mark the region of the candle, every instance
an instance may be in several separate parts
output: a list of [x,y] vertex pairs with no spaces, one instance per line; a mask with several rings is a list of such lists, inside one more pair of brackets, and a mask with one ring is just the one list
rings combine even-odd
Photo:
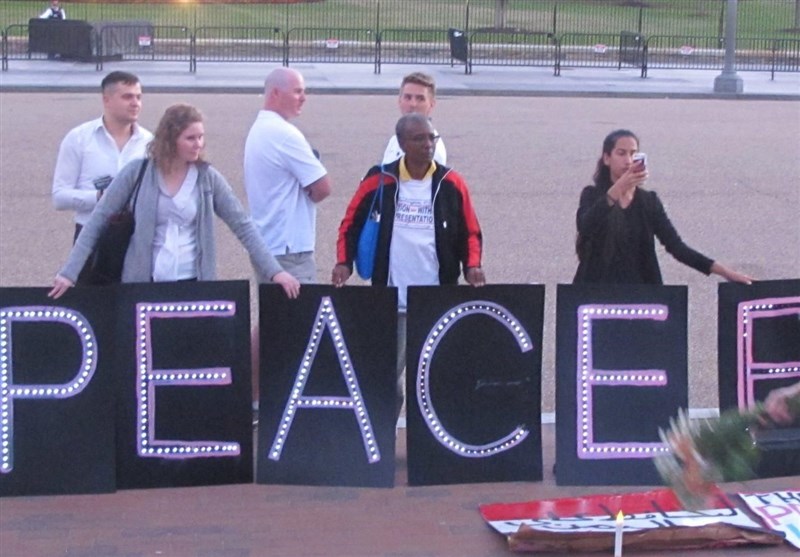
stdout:
[[614,557],[622,557],[622,548],[623,528],[624,516],[622,511],[620,510],[616,516],[615,530],[614,549]]

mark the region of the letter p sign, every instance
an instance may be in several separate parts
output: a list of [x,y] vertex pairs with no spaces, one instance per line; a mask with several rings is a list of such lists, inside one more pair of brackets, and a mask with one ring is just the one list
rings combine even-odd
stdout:
[[[95,335],[87,319],[80,313],[71,309],[43,306],[28,306],[24,307],[9,307],[0,309],[0,473],[9,474],[13,469],[14,425],[14,399],[63,399],[72,397],[84,390],[92,378],[97,366],[97,344]],[[26,322],[31,323],[41,323],[52,322],[65,324],[73,329],[81,350],[80,364],[74,377],[65,383],[57,384],[15,384],[14,379],[13,336],[13,324]]]

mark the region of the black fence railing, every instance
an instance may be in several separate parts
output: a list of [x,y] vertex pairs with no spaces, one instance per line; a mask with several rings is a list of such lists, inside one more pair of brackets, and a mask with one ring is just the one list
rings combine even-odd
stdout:
[[[725,60],[725,41],[713,38],[693,36],[687,37],[661,36],[655,36],[646,38],[642,68],[642,77],[646,77],[650,69],[723,69]],[[780,39],[750,38],[737,40],[735,67],[737,71],[769,71],[773,80],[776,72],[800,72],[800,39]]]
[[376,73],[380,73],[381,64],[407,64],[410,59],[415,60],[414,64],[431,65],[443,65],[452,64],[454,60],[448,37],[448,29],[384,29],[378,35],[378,55],[375,63]]
[[374,63],[377,56],[377,45],[374,32],[370,29],[336,28],[294,28],[287,31],[285,37],[285,51],[284,64],[288,65],[293,62],[304,63],[310,62],[317,63]]
[[[334,28],[295,28],[285,31],[278,27],[202,27],[193,31],[187,27],[156,25],[141,21],[107,22],[92,27],[85,36],[81,56],[54,54],[50,51],[52,40],[44,50],[29,38],[29,25],[11,25],[2,31],[2,70],[7,72],[10,60],[45,60],[61,57],[94,62],[98,71],[111,61],[180,61],[188,63],[190,72],[196,71],[198,62],[277,62],[287,66],[293,63],[371,63],[378,74],[383,64],[451,65],[464,64],[465,73],[471,73],[474,66],[526,66],[553,67],[554,75],[559,76],[562,68],[639,68],[644,79],[652,69],[722,69],[726,50],[724,40],[715,36],[645,36],[632,31],[616,33],[568,33],[558,36],[545,32],[519,32],[480,30],[469,33],[456,29],[386,29],[377,33],[370,29]],[[735,69],[742,71],[770,71],[773,80],[776,72],[800,72],[800,39],[749,38],[737,40]],[[84,26],[76,28],[82,33],[87,33]]]
[[[42,2],[27,0],[3,0],[0,4],[2,32],[2,70],[7,71],[10,59],[43,60],[62,57],[95,62],[99,71],[104,63],[117,60],[186,61],[192,73],[200,62],[371,63],[378,74],[383,64],[460,64],[470,74],[475,66],[552,66],[556,76],[564,67],[639,68],[643,78],[654,69],[719,69],[724,61],[725,0],[651,0],[644,2],[599,2],[592,0],[339,0],[309,3],[166,3],[156,0],[146,3],[70,3],[62,39],[55,39],[46,27],[61,23],[35,19]],[[750,0],[738,3],[736,69],[747,71],[791,72],[798,72],[798,29],[800,25],[800,3],[796,0]],[[66,53],[52,51],[60,41],[72,45]],[[26,24],[14,21],[32,17]]]
[[630,39],[627,35],[618,34],[568,33],[560,37],[557,59],[556,74],[560,74],[560,69],[566,67],[620,68],[642,67],[641,57],[631,52]]
[[[28,25],[16,24],[9,26],[1,31],[2,35],[2,47],[1,51],[2,57],[2,71],[8,71],[8,59],[32,59],[32,54],[29,48],[29,41],[27,40],[28,32]],[[26,40],[16,40],[16,38],[24,35]],[[45,57],[43,53],[39,56]]]
[[642,68],[642,76],[646,77],[649,69],[653,68],[668,69],[692,69],[696,68],[713,69],[722,69],[724,65],[725,51],[724,40],[711,37],[689,36],[684,37],[666,36],[653,36],[647,38],[646,47],[646,63]]
[[192,38],[193,55],[190,61],[190,71],[196,71],[197,62],[275,62],[286,63],[284,34],[279,27],[245,27],[241,28],[221,27],[201,27],[196,30]]
[[97,71],[103,70],[104,61],[190,61],[192,57],[192,45],[194,41],[194,35],[187,27],[152,25],[146,22],[128,23],[122,23],[117,22],[102,26],[95,34],[95,62]]
[[501,31],[491,30],[477,30],[469,33],[469,56],[465,63],[470,74],[472,65],[492,66],[507,65],[530,66],[550,66],[557,67],[559,38],[548,32]]
[[737,40],[737,51],[742,53],[736,63],[737,69],[744,71],[763,71],[765,66],[769,66],[773,80],[776,72],[800,72],[800,39],[774,39],[744,38]]

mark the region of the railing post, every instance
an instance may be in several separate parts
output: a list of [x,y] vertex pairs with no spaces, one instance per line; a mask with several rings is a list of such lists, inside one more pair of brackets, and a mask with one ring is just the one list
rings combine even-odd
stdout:
[[103,29],[101,28],[100,32],[93,32],[95,36],[95,51],[96,71],[103,71]]
[[374,74],[381,74],[381,53],[382,31],[378,31],[376,34],[376,49],[375,53]]
[[8,46],[7,31],[5,28],[2,32],[2,71],[8,71]]
[[376,8],[375,31],[376,48],[375,57],[374,74],[381,74],[382,39],[381,20],[381,7],[380,0],[376,0]]
[[472,43],[470,29],[470,1],[466,0],[465,15],[465,36],[467,43],[467,54],[465,64],[465,75],[472,75]]
[[554,39],[556,48],[555,52],[554,75],[558,77],[560,76],[561,66],[561,38],[555,35],[554,34]]
[[771,68],[771,80],[774,81],[775,77],[776,66],[777,58],[777,46],[779,39],[773,39],[772,44]]
[[646,78],[647,76],[648,53],[649,43],[650,38],[648,37],[644,42],[642,54],[642,59],[641,78]]
[[190,60],[189,69],[190,73],[196,73],[197,59],[197,47],[196,40],[198,28],[195,26],[191,33],[190,38],[190,49],[189,56]]

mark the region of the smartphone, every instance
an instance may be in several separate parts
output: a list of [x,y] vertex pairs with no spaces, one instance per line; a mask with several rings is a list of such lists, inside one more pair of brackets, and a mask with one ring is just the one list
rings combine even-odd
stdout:
[[638,164],[641,163],[641,169],[644,170],[647,168],[647,157],[646,153],[642,152],[637,152],[639,153],[634,154],[632,158],[634,164]]

